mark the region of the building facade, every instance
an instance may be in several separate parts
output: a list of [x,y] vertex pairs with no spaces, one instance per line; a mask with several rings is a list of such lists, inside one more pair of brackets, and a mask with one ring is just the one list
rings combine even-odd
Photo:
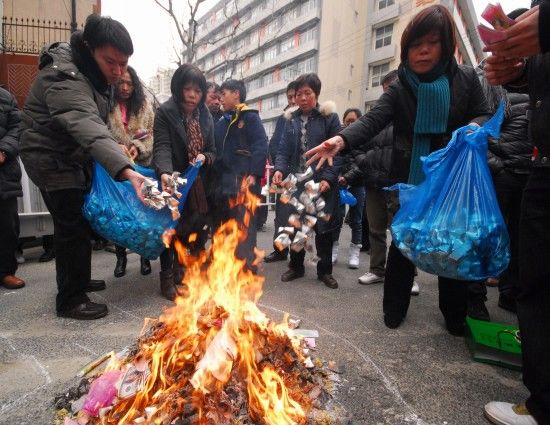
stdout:
[[171,95],[170,85],[172,77],[174,73],[174,69],[168,68],[162,68],[157,70],[156,74],[149,79],[148,89],[153,93],[159,103],[162,103],[169,99]]
[[435,4],[441,4],[447,7],[453,16],[458,29],[457,38],[457,49],[455,53],[458,63],[462,63],[475,66],[483,59],[484,55],[481,42],[477,33],[478,22],[472,0],[368,0],[367,37],[364,53],[365,57],[365,66],[363,70],[363,80],[365,84],[364,97],[364,106],[367,111],[382,94],[381,80],[389,71],[397,68],[400,61],[400,42],[402,33],[412,17],[423,8]]

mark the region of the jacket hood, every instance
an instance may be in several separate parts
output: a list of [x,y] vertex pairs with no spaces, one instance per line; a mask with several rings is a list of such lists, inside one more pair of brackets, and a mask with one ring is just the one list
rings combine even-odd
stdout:
[[[326,101],[321,104],[317,104],[316,108],[314,108],[314,112],[315,111],[324,117],[336,112],[336,103],[333,101]],[[294,107],[288,108],[284,111],[283,115],[285,119],[290,120],[294,116],[298,115],[299,107],[295,105]]]

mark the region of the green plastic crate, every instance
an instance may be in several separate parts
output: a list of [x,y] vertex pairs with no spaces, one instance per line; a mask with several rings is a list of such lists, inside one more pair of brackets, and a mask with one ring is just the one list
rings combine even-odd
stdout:
[[511,369],[517,370],[521,370],[522,366],[522,358],[521,341],[518,326],[496,323],[477,320],[467,317],[466,321],[467,325],[467,342],[472,356],[475,361],[497,365]]

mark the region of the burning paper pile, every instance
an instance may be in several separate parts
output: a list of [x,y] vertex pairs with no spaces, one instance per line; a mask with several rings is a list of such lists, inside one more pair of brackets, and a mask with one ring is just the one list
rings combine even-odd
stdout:
[[[156,320],[148,322],[145,331],[134,346],[118,354],[112,354],[103,373],[90,379],[86,378],[73,390],[57,399],[56,407],[60,409],[58,423],[86,425],[137,424],[287,425],[294,424],[345,424],[344,413],[334,402],[331,395],[339,381],[338,375],[310,356],[316,342],[308,331],[290,329],[299,323],[285,320],[279,324],[272,322],[258,309],[257,302],[262,292],[263,278],[244,267],[246,262],[236,257],[237,244],[245,238],[245,230],[233,219],[221,226],[214,236],[212,246],[197,258],[181,255],[187,270],[184,280],[188,288],[187,295],[176,299],[176,306],[167,310]],[[242,199],[248,210],[258,204],[258,199],[248,192]],[[175,248],[181,253],[186,248],[176,239]],[[309,339],[298,336],[300,332],[307,334]]]

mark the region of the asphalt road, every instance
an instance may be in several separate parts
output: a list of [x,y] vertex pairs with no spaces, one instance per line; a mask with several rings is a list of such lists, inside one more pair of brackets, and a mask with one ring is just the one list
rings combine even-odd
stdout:
[[[266,278],[261,306],[268,315],[278,320],[284,311],[302,320],[302,328],[319,330],[317,355],[326,360],[335,360],[343,373],[343,384],[338,398],[353,416],[353,424],[485,424],[481,411],[485,403],[492,400],[523,401],[527,393],[521,382],[520,373],[498,367],[472,362],[464,338],[454,337],[446,333],[437,304],[437,282],[433,276],[420,272],[421,295],[413,298],[407,319],[398,330],[387,329],[382,322],[382,285],[361,286],[356,278],[367,270],[369,257],[362,252],[360,270],[347,269],[347,260],[350,232],[347,226],[342,232],[340,258],[333,272],[341,287],[333,291],[317,281],[314,266],[308,265],[305,278],[289,283],[280,282],[280,274],[286,270],[285,263],[266,264],[264,268]],[[17,273],[27,281],[27,287],[16,292],[0,288],[0,424],[53,424],[53,397],[73,384],[75,374],[83,365],[105,352],[119,349],[134,341],[141,330],[144,317],[156,317],[169,302],[160,297],[158,280],[158,262],[153,262],[153,274],[144,277],[139,274],[139,257],[134,254],[129,255],[127,275],[117,280],[112,276],[116,256],[107,252],[93,252],[93,277],[107,280],[107,290],[90,295],[94,301],[107,303],[111,313],[105,318],[90,322],[56,318],[54,307],[56,290],[54,264],[36,262],[42,248],[32,248],[25,251],[26,260]],[[515,317],[497,307],[497,289],[489,288],[488,307],[494,321],[515,323]],[[270,212],[267,232],[259,233],[259,247],[271,252],[272,216]]]

